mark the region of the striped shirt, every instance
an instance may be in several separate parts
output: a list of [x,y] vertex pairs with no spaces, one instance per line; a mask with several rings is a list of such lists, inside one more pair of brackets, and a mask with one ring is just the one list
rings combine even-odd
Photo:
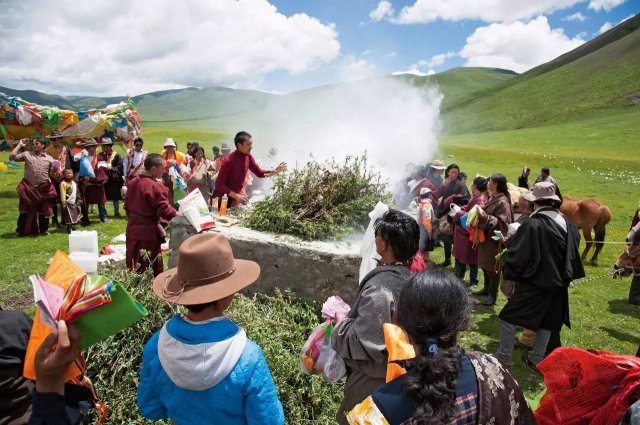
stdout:
[[24,179],[36,188],[50,180],[50,173],[55,159],[43,152],[38,155],[30,151],[25,151],[17,154],[13,159],[14,161],[21,162],[25,162]]

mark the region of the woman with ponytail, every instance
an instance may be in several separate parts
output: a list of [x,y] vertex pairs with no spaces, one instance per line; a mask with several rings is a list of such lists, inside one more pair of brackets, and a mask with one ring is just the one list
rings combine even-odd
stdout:
[[380,387],[369,397],[347,414],[348,423],[362,425],[437,425],[501,423],[522,425],[535,424],[532,413],[518,385],[507,369],[493,356],[476,352],[465,352],[458,343],[458,333],[469,327],[471,304],[464,287],[455,276],[440,269],[414,274],[404,286],[399,297],[396,315],[396,323],[404,332],[415,353],[415,359],[401,362],[408,372]]

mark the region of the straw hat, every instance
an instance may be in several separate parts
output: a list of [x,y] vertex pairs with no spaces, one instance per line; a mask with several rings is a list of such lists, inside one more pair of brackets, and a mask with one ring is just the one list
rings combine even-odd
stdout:
[[172,147],[176,148],[177,146],[175,142],[172,138],[167,138],[164,143],[163,148]]
[[533,202],[540,200],[550,199],[552,200],[561,201],[556,192],[556,187],[553,183],[549,182],[540,182],[535,184],[531,190],[523,195],[524,199],[528,201]]
[[203,233],[191,237],[182,243],[179,250],[178,266],[162,273],[153,280],[153,291],[159,298],[175,304],[186,305],[202,304],[219,300],[235,293],[255,282],[260,274],[260,268],[258,264],[252,261],[235,259],[228,241],[223,235],[215,233]]
[[107,146],[112,145],[114,144],[112,139],[109,137],[104,137],[102,138],[101,139],[101,143],[103,146]]
[[437,159],[433,161],[430,167],[435,169],[438,170],[444,170],[447,168],[443,161],[438,159]]
[[82,146],[87,147],[94,146],[98,146],[98,144],[95,140],[91,138],[92,139],[84,139],[81,143]]

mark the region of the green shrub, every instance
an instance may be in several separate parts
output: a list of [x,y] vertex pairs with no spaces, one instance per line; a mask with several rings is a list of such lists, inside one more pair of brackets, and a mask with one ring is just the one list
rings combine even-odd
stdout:
[[[273,376],[284,409],[287,424],[300,424],[313,423],[324,424],[333,423],[343,392],[343,384],[330,384],[318,376],[307,376],[301,372],[298,360],[298,354],[308,335],[319,322],[319,307],[316,303],[277,292],[272,296],[259,294],[250,296],[236,295],[229,313],[238,324],[246,330],[248,336],[262,347]],[[142,357],[143,346],[171,315],[175,314],[180,309],[156,298],[151,289],[152,276],[150,272],[140,276],[121,270],[109,270],[107,274],[122,283],[150,312],[147,317],[120,333],[92,347],[85,353],[88,366],[88,375],[96,387],[99,395],[109,407],[108,424],[151,424],[139,415],[136,402],[138,381]]]
[[386,184],[378,173],[368,167],[366,155],[360,157],[348,156],[342,164],[332,160],[321,163],[312,160],[306,166],[274,177],[274,193],[256,204],[250,211],[244,222],[246,226],[257,230],[294,235],[306,240],[315,240],[341,236],[355,229],[361,229],[367,222],[368,218],[367,214],[378,201],[386,201],[389,197],[386,188]]

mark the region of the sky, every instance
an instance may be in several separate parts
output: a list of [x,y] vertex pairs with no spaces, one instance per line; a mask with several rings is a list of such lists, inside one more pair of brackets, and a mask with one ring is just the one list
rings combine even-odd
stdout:
[[640,0],[264,0],[93,0],[89,2],[62,0],[44,2],[36,0],[0,0],[0,86],[66,95],[124,96],[174,88],[219,86],[256,90],[279,94],[377,75],[408,72],[419,75],[438,73],[459,66],[499,67],[522,73],[573,49],[612,27],[640,12]]

